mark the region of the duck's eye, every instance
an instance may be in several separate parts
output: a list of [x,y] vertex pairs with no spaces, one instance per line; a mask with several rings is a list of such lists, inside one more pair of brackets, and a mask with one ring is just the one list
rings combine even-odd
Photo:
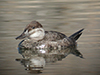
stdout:
[[36,27],[31,27],[34,29]]

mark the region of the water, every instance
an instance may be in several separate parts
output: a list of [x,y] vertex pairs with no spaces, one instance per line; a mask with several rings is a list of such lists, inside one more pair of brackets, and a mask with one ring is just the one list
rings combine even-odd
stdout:
[[14,38],[20,34],[23,30],[25,26],[33,20],[37,20],[38,21],[43,25],[45,30],[53,30],[57,31],[62,32],[68,36],[75,32],[76,31],[82,28],[85,28],[83,34],[78,41],[78,50],[83,54],[85,59],[82,59],[70,54],[71,55],[69,55],[61,61],[57,61],[56,63],[47,64],[43,71],[40,75],[84,75],[99,75],[100,73],[100,49],[100,24],[99,26],[100,20],[100,1],[98,0],[75,0],[77,1],[72,0],[68,1],[70,0],[36,0],[30,1],[32,0],[1,0],[0,3],[0,75],[13,75],[11,74],[18,75],[28,75],[32,74],[30,72],[25,70],[25,67],[15,60],[17,58],[22,58],[22,57],[19,53],[18,55],[17,46],[20,41],[21,40],[16,41]]

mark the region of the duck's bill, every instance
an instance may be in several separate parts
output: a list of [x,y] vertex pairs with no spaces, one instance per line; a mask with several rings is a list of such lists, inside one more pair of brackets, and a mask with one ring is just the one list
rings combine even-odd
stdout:
[[23,32],[21,35],[15,38],[17,40],[18,39],[22,39],[26,38],[26,36]]

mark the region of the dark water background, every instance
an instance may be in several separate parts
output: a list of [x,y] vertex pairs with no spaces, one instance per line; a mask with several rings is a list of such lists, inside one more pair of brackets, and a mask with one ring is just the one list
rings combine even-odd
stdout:
[[24,70],[25,69],[23,65],[22,65],[18,62],[15,61],[16,58],[21,58],[23,57],[19,54],[18,53],[17,49],[17,45],[20,41],[21,40],[17,41],[14,38],[20,34],[23,30],[26,25],[33,20],[37,20],[38,21],[43,25],[45,30],[53,30],[57,31],[62,32],[68,36],[75,32],[76,31],[82,28],[86,28],[85,29],[82,36],[81,37],[78,41],[78,50],[83,54],[85,59],[82,59],[72,55],[67,56],[66,58],[61,61],[47,65],[46,66],[44,69],[43,73],[39,74],[42,75],[100,75],[100,0],[49,0],[51,1],[47,0],[0,0],[0,75],[31,75],[29,72]]

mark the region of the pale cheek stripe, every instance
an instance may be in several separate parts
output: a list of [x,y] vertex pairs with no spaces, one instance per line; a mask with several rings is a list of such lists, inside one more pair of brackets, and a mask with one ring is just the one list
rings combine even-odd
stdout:
[[39,28],[29,31],[29,34],[32,34],[39,31],[43,32],[43,29],[42,28]]
[[31,33],[35,32],[35,30],[31,30],[30,32],[29,30],[29,34],[33,34]]
[[35,30],[34,32],[32,32],[28,35],[31,35],[35,33]]

